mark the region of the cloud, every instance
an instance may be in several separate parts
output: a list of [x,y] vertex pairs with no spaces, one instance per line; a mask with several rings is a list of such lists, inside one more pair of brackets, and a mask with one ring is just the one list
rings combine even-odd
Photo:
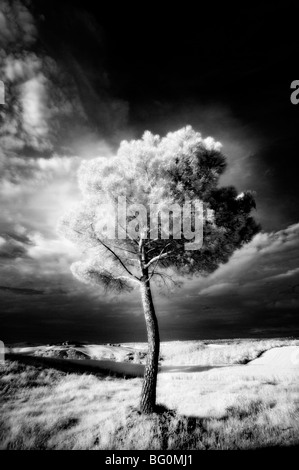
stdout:
[[17,288],[10,287],[6,286],[0,286],[0,291],[9,292],[18,294],[23,295],[43,295],[44,293],[44,291],[35,289]]
[[202,289],[199,293],[202,296],[209,295],[213,295],[226,294],[231,291],[235,291],[237,286],[237,284],[225,282],[222,283],[216,284],[214,284]]
[[229,262],[221,266],[206,280],[201,281],[204,287],[215,283],[226,282],[237,282],[241,285],[249,285],[262,281],[267,281],[281,278],[283,273],[294,269],[293,275],[298,274],[297,267],[297,260],[294,255],[299,253],[299,222],[277,232],[262,232],[256,235],[252,241],[239,250],[234,253]]
[[186,282],[183,292],[172,293],[171,297],[164,301],[159,300],[161,306],[169,311],[167,318],[170,323],[169,326],[174,328],[180,324],[179,316],[182,309],[188,311],[183,314],[184,321],[200,331],[211,332],[212,337],[217,334],[221,337],[240,336],[256,334],[260,331],[268,332],[269,336],[284,334],[287,330],[290,336],[299,334],[299,323],[297,314],[299,303],[299,271],[298,267],[299,251],[299,224],[293,224],[285,229],[268,233],[264,232],[259,234],[248,244],[236,252],[226,264],[222,265],[212,274],[205,278],[196,278],[191,281]]
[[[0,6],[0,74],[6,89],[6,104],[0,107],[0,202],[2,209],[0,216],[0,274],[7,304],[7,311],[15,311],[23,306],[12,303],[14,293],[40,291],[53,298],[57,295],[90,295],[90,299],[95,295],[88,287],[77,285],[70,272],[70,266],[80,255],[74,246],[56,236],[56,227],[59,217],[71,208],[80,196],[78,191],[76,172],[82,157],[87,158],[112,155],[111,146],[104,138],[109,131],[107,123],[113,123],[113,133],[126,122],[127,104],[111,96],[108,84],[103,80],[99,89],[95,88],[93,78],[66,46],[66,61],[62,60],[50,44],[48,48],[46,42],[40,43],[35,19],[30,10],[30,2],[24,4],[17,0],[9,2],[4,0]],[[83,23],[90,29],[95,40],[101,41],[95,24],[85,14]],[[106,72],[102,69],[103,78]]]
[[26,249],[22,243],[18,241],[11,238],[6,239],[2,237],[0,237],[0,259],[11,259],[18,258],[26,256]]
[[15,0],[10,1],[6,0],[1,0],[0,19],[0,45],[3,47],[7,47],[11,46],[16,47],[21,47],[32,44],[36,39],[37,35],[37,31],[33,17],[26,6],[21,1]]
[[47,117],[47,98],[46,85],[47,81],[44,75],[40,73],[23,84],[21,94],[21,101],[23,112],[23,121],[24,131],[37,139],[44,137],[48,134]]
[[299,268],[295,268],[293,269],[287,270],[286,272],[269,277],[268,280],[274,280],[279,279],[290,278],[294,276],[298,276],[296,275],[299,274]]
[[71,158],[62,156],[55,155],[51,158],[47,159],[43,158],[32,158],[12,157],[8,159],[0,155],[0,167],[1,171],[0,178],[0,190],[2,194],[5,194],[5,183],[7,187],[11,184],[11,189],[10,194],[15,190],[16,192],[27,189],[29,192],[36,189],[37,187],[59,179],[68,177],[73,180],[80,161],[80,159],[76,157]]
[[67,77],[64,71],[59,69],[55,61],[46,55],[39,55],[31,51],[24,51],[20,53],[7,53],[2,53],[3,59],[1,63],[0,72],[6,88],[6,103],[1,112],[1,126],[0,137],[3,151],[7,154],[8,152],[20,156],[48,156],[55,151],[61,151],[63,146],[69,154],[71,150],[71,135],[80,129],[83,134],[88,130],[87,119],[83,111],[79,98],[76,94],[76,87],[72,77]]
[[[0,142],[3,154],[11,156],[50,157],[54,152],[69,155],[85,155],[92,151],[96,157],[102,149],[104,139],[116,140],[127,124],[128,114],[128,103],[112,95],[107,74],[102,63],[99,64],[96,71],[87,67],[85,61],[79,60],[71,49],[71,44],[63,43],[59,51],[44,39],[42,44],[38,42],[38,33],[35,19],[30,11],[30,3],[26,6],[18,0],[0,2],[0,75],[5,84],[6,105],[0,108]],[[81,34],[90,33],[90,40],[101,42],[94,19],[83,10],[70,9],[69,13],[82,29]],[[44,25],[39,16],[39,28]],[[59,24],[54,25],[59,29]]]

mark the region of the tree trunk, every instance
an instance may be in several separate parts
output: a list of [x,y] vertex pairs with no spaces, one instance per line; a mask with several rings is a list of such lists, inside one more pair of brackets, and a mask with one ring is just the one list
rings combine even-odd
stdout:
[[140,407],[141,412],[147,414],[151,413],[155,410],[156,402],[156,391],[158,367],[159,353],[160,343],[158,325],[152,298],[150,286],[150,282],[143,282],[141,285],[141,294],[143,307],[147,330],[148,344],[148,351],[143,383],[141,396]]

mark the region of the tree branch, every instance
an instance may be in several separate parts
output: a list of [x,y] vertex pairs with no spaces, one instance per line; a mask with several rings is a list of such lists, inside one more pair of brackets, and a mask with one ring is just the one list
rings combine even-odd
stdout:
[[169,243],[165,245],[161,251],[160,254],[151,259],[144,267],[146,269],[154,263],[156,262],[154,270],[160,260],[163,258],[167,257],[169,254],[173,252],[173,250],[167,252],[163,254],[163,251],[171,244]]
[[100,239],[97,236],[96,238],[107,250],[111,252],[120,263],[127,273],[132,277],[138,280],[139,282],[139,278],[132,273],[130,271],[125,265],[116,253]]
[[120,278],[127,279],[131,282],[135,282],[139,284],[140,284],[140,280],[136,277],[136,279],[134,276],[134,278],[127,276],[120,276],[116,278]]
[[130,271],[125,265],[118,255],[107,245],[99,238],[97,236],[93,227],[93,224],[91,224],[92,229],[95,237],[97,241],[103,245],[106,249],[114,255],[114,256],[119,262],[128,274],[139,281],[139,278],[132,273]]
[[[90,224],[91,229],[92,228],[94,236],[98,242],[104,246],[107,250],[113,254],[115,258],[119,261],[122,266],[129,275],[130,276],[134,279],[136,279],[139,283],[140,279],[132,273],[130,271],[125,265],[116,253],[99,238],[96,236],[93,224]],[[76,232],[82,235],[83,235],[82,232],[81,232],[77,230],[73,230]]]
[[[126,231],[126,235],[130,238],[132,242],[136,244],[137,246],[139,245],[137,240],[130,236],[131,235],[127,232]],[[118,221],[118,225],[124,230],[124,228]]]
[[129,253],[133,254],[138,255],[138,253],[127,249],[122,247],[120,247],[116,245],[111,245],[113,248],[128,252]]

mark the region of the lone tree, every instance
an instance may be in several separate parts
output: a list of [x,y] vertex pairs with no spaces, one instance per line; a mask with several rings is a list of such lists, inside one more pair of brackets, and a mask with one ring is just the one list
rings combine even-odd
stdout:
[[[146,132],[141,140],[123,141],[115,157],[93,159],[82,163],[78,173],[79,183],[83,198],[81,203],[60,220],[60,230],[66,238],[85,248],[85,260],[74,263],[71,267],[72,272],[79,280],[119,292],[139,286],[141,295],[148,340],[148,351],[140,403],[142,413],[152,413],[155,409],[160,338],[157,319],[152,298],[151,284],[154,280],[167,284],[185,275],[209,275],[221,264],[227,262],[234,251],[250,241],[260,228],[250,214],[255,205],[254,198],[249,191],[239,195],[234,187],[218,187],[219,178],[226,168],[225,157],[221,151],[221,144],[209,137],[205,139],[190,126],[162,137]],[[190,248],[190,231],[186,234],[187,224],[193,237],[200,215],[203,244],[198,249]],[[191,208],[189,217],[180,210],[188,202]],[[164,221],[167,209],[170,213],[168,228]],[[196,202],[200,204],[201,214],[195,207]],[[155,216],[159,222],[155,227],[153,220]],[[130,206],[125,213],[124,202]],[[182,223],[180,217],[183,213]]]

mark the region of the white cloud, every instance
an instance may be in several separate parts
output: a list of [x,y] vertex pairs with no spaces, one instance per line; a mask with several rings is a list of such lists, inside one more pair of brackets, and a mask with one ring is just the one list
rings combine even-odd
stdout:
[[216,294],[217,295],[225,293],[227,293],[232,290],[236,290],[236,288],[237,284],[233,283],[222,282],[224,283],[214,284],[202,289],[199,293],[199,295],[212,295]]
[[39,138],[47,136],[48,130],[47,120],[48,118],[47,97],[47,93],[46,89],[47,81],[43,74],[40,73],[23,84],[21,88],[21,97],[23,120],[23,125],[25,132],[29,133],[33,137]]
[[3,45],[7,46],[12,43],[14,44],[19,43],[28,45],[35,41],[37,32],[32,15],[23,3],[17,0],[1,0],[0,11],[0,40]]
[[66,240],[60,239],[50,239],[46,238],[40,233],[36,232],[28,235],[32,243],[28,248],[27,253],[31,258],[36,259],[40,259],[49,258],[55,256],[64,256],[70,259],[75,259],[78,255],[78,251],[74,245]]
[[268,277],[267,280],[275,280],[279,279],[290,278],[298,274],[299,274],[299,268],[294,268],[296,269],[292,269],[288,270],[285,272],[272,276]]

